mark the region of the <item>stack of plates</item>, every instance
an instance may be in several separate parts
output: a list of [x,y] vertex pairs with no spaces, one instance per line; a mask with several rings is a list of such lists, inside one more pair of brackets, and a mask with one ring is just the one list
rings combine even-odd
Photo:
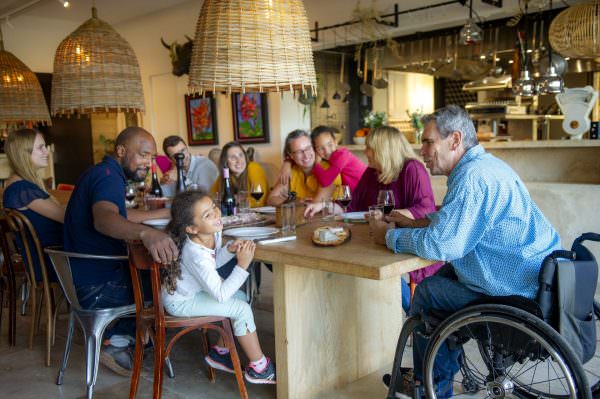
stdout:
[[255,239],[264,238],[278,233],[279,229],[272,227],[242,227],[229,229],[223,231],[223,235],[231,237],[249,239]]

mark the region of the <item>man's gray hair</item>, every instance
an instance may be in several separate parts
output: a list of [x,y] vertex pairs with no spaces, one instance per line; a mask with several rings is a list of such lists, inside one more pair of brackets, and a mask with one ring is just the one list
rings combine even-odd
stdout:
[[478,142],[475,128],[473,123],[467,112],[462,107],[455,105],[450,105],[443,108],[437,109],[434,113],[426,115],[421,118],[421,122],[425,125],[431,121],[435,122],[440,135],[444,139],[448,137],[452,132],[457,131],[462,132],[462,139],[463,147],[467,150],[478,144]]

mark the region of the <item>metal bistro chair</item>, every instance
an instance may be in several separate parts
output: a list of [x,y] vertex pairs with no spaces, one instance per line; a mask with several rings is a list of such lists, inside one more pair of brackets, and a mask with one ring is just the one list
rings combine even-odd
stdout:
[[[174,376],[169,359],[170,352],[178,339],[190,332],[197,330],[202,330],[202,339],[201,348],[205,356],[208,349],[206,330],[211,329],[219,333],[230,351],[240,395],[242,399],[248,398],[241,367],[232,332],[232,328],[228,318],[219,316],[187,317],[177,317],[165,315],[161,298],[160,265],[154,261],[144,246],[139,242],[128,242],[130,264],[136,308],[136,347],[129,399],[135,399],[142,365],[144,339],[147,331],[151,334],[154,326],[154,374],[153,399],[161,398],[162,389],[163,369],[166,364],[170,377]],[[149,270],[152,289],[152,306],[145,306],[144,297],[140,277],[140,270]],[[182,328],[167,343],[166,339],[166,328]],[[208,366],[208,376],[211,382],[215,381],[214,370]],[[222,327],[216,324],[221,323]]]
[[[35,229],[27,217],[17,210],[7,210],[7,221],[10,228],[16,237],[20,237],[24,250],[28,282],[30,287],[31,305],[32,312],[31,317],[31,323],[29,338],[29,348],[33,348],[33,341],[35,332],[39,330],[40,320],[42,312],[42,307],[45,303],[46,317],[46,355],[45,362],[46,366],[50,366],[51,356],[51,347],[54,343],[55,331],[56,311],[59,304],[55,301],[54,294],[54,289],[58,289],[58,284],[54,282],[50,282],[48,278],[48,271],[43,250]],[[33,261],[36,257],[40,266],[41,276],[41,281],[37,281]]]
[[82,254],[67,252],[53,248],[45,248],[53,264],[61,286],[70,305],[70,310],[68,331],[63,358],[58,374],[56,384],[62,385],[64,373],[67,365],[73,337],[75,318],[83,330],[85,342],[87,398],[91,399],[96,381],[102,337],[107,326],[115,319],[130,315],[135,315],[135,304],[111,308],[95,309],[81,309],[73,282],[70,259],[109,260],[127,261],[128,256],[106,256]]

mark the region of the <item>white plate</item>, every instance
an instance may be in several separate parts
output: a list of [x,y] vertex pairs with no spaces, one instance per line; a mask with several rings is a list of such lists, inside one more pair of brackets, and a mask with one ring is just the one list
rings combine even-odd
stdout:
[[162,218],[158,219],[152,219],[144,221],[142,223],[155,228],[160,229],[164,229],[170,221],[170,219],[168,218]]
[[343,219],[356,220],[365,220],[365,218],[364,216],[366,212],[362,211],[364,212],[350,212],[342,213],[341,216]]
[[261,238],[269,236],[278,233],[279,229],[271,227],[242,227],[238,228],[234,228],[223,231],[223,235],[239,238]]
[[269,214],[275,214],[276,210],[275,207],[271,206],[262,206],[264,207],[251,208],[251,211],[260,213]]

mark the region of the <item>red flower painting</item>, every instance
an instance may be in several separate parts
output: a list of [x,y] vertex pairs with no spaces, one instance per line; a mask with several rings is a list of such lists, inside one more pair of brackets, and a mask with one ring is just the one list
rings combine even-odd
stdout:
[[186,104],[188,131],[188,141],[190,145],[218,144],[216,126],[215,109],[216,107],[214,98],[210,96],[202,97],[194,97],[186,96]]
[[266,95],[259,93],[246,93],[242,94],[233,94],[234,125],[235,137],[236,141],[251,143],[268,142],[268,127],[266,103]]

